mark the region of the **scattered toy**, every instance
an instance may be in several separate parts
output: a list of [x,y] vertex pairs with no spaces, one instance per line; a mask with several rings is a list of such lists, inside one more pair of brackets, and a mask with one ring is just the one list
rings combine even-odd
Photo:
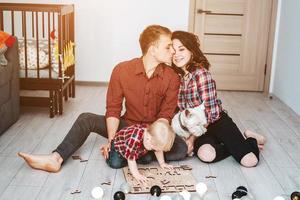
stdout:
[[127,182],[123,182],[125,183],[122,183],[120,187],[121,191],[123,191],[125,194],[129,193],[132,189],[132,185]]
[[114,197],[113,195],[114,200],[125,200],[125,193],[121,191],[117,191],[114,195]]
[[150,190],[150,194],[153,196],[158,196],[156,197],[160,196],[161,192],[161,188],[157,185],[153,185],[155,186],[152,186]]
[[216,178],[216,176],[208,175],[210,176],[205,176],[205,178]]
[[101,200],[104,194],[104,192],[102,188],[100,187],[94,187],[91,192],[91,195],[94,199]]
[[300,200],[300,192],[296,191],[292,193],[291,196],[291,200]]
[[108,182],[102,182],[101,185],[111,185],[111,181],[106,181]]
[[72,192],[69,194],[74,194],[81,193],[81,191],[77,189]]
[[196,186],[196,190],[200,197],[202,198],[204,196],[208,189],[206,184],[202,182],[199,182]]
[[233,200],[236,199],[241,199],[242,197],[247,195],[248,193],[248,192],[247,188],[243,186],[238,186],[240,187],[237,187],[236,191],[232,193],[232,198]]

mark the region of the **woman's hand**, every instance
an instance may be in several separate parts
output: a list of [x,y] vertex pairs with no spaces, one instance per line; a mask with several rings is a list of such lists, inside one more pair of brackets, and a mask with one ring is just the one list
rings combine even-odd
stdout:
[[194,142],[196,138],[194,135],[192,135],[187,139],[184,141],[186,142],[188,149],[187,154],[190,155],[191,155],[192,151],[193,153],[194,147]]
[[162,163],[160,163],[160,167],[164,169],[172,170],[174,168],[173,165],[168,164],[164,162]]

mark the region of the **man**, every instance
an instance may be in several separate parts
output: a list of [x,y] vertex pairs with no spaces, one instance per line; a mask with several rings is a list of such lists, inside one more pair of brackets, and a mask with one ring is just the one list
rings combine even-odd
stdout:
[[[143,55],[142,57],[123,62],[117,65],[114,69],[112,73],[107,93],[106,106],[106,116],[89,113],[83,113],[79,116],[62,142],[52,154],[46,155],[33,155],[20,152],[19,156],[23,157],[28,164],[33,168],[53,172],[59,171],[63,163],[84,143],[91,132],[95,132],[107,138],[109,142],[101,147],[103,155],[107,160],[111,145],[111,142],[117,131],[124,127],[134,124],[150,124],[158,119],[164,120],[169,123],[173,116],[177,105],[177,98],[179,86],[179,76],[168,66],[164,63],[171,63],[172,57],[174,51],[172,47],[171,32],[168,28],[157,25],[153,25],[148,27],[141,33],[139,41]],[[167,161],[178,160],[185,158],[187,151],[187,146],[184,140],[176,136],[174,144],[170,151],[164,155]],[[126,113],[121,117],[122,104],[125,99]],[[120,164],[120,160],[116,159],[112,165],[117,169]]]

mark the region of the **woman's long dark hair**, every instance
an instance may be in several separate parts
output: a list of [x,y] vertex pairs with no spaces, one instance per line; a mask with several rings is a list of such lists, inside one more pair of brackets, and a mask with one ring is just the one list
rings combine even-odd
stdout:
[[[204,55],[203,53],[200,49],[200,44],[199,40],[197,36],[191,33],[183,31],[176,31],[172,33],[172,40],[174,39],[178,39],[183,45],[185,47],[192,53],[192,58],[189,63],[187,67],[187,71],[192,72],[194,71],[198,68],[204,67],[205,69],[209,70],[210,64],[207,59]],[[177,67],[173,64],[172,65],[177,73],[183,76],[184,72],[181,68]]]

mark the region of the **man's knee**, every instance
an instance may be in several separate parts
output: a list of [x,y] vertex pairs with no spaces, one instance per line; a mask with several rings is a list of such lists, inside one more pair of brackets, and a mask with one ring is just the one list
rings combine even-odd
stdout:
[[209,163],[214,161],[216,157],[216,151],[214,147],[212,145],[208,144],[205,144],[201,146],[200,147],[198,150],[197,155],[198,157],[201,161]]
[[88,119],[89,118],[93,115],[95,115],[93,113],[85,112],[83,113],[81,113],[78,117],[77,119],[80,120]]
[[251,152],[251,153],[246,154],[241,160],[240,164],[245,167],[255,167],[258,163],[258,159],[255,155],[255,154]]

